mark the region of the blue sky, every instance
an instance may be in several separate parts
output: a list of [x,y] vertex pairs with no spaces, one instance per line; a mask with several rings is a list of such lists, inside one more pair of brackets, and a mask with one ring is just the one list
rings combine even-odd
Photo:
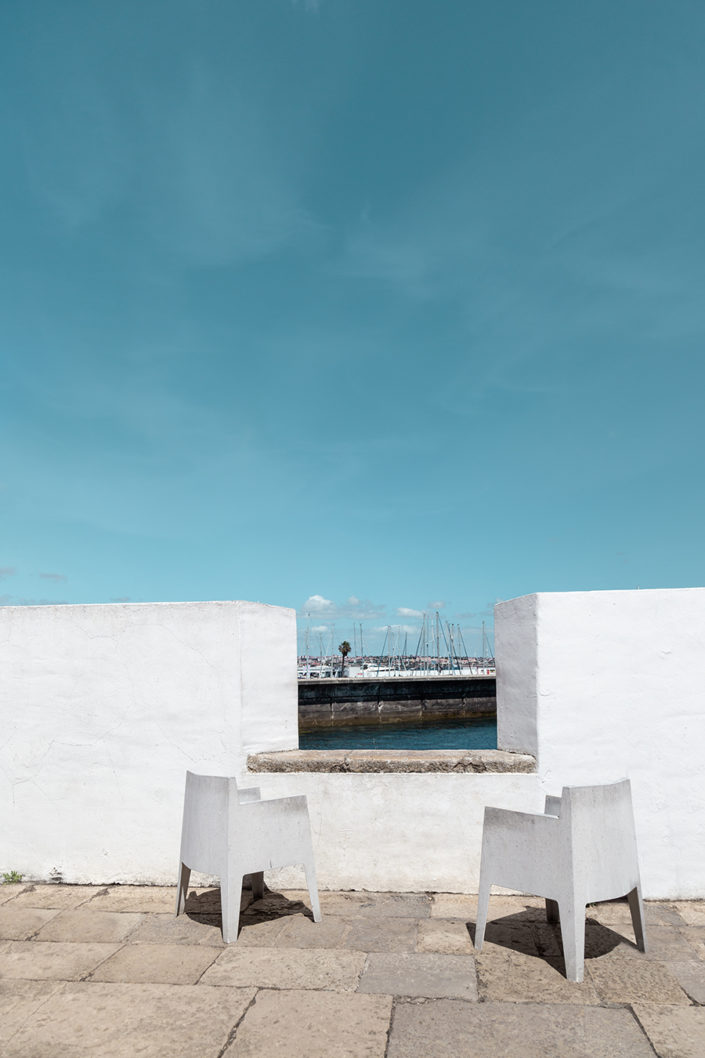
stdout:
[[705,302],[705,10],[701,3],[609,2],[383,3],[360,0],[45,2],[5,4],[0,19],[1,173],[0,600],[6,604],[246,598],[294,607],[340,639],[361,621],[371,647],[391,624],[413,629],[435,608],[461,626],[472,651],[496,600],[539,591],[703,585],[704,504],[702,477]]

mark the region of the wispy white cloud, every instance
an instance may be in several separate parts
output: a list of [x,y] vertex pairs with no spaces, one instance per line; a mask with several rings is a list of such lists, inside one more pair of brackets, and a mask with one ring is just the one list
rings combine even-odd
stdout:
[[435,267],[433,259],[425,248],[408,237],[401,237],[397,240],[391,235],[366,223],[359,231],[352,235],[338,267],[343,274],[378,280],[399,288],[418,297],[424,297],[431,293],[430,277]]
[[360,599],[352,594],[345,603],[336,603],[319,594],[315,594],[310,596],[298,611],[300,617],[316,616],[323,617],[331,621],[342,619],[361,621],[379,618],[385,613],[386,607],[382,604],[377,604],[368,600]]
[[317,238],[320,230],[305,208],[285,145],[286,135],[278,136],[271,131],[271,122],[258,103],[254,85],[249,91],[233,77],[198,64],[193,66],[181,96],[170,106],[170,120],[164,121],[163,99],[156,97],[152,108],[148,97],[147,106],[149,133],[153,139],[147,178],[149,202],[145,219],[161,242],[194,264],[221,264],[262,257],[288,244]]
[[58,573],[50,572],[40,572],[39,577],[43,579],[55,582],[64,582],[68,579],[66,575]]
[[319,594],[312,594],[306,601],[301,609],[301,612],[310,613],[319,613],[324,611],[328,612],[332,610],[334,604],[331,600],[327,599]]
[[375,632],[380,633],[387,633],[390,629],[393,634],[413,634],[418,635],[419,629],[418,625],[398,624],[391,624],[393,625],[379,626],[374,629]]
[[402,617],[413,618],[422,618],[424,615],[423,611],[418,610],[406,607],[398,607],[396,612],[398,616]]
[[16,567],[0,567],[0,580],[8,579],[7,578],[16,574]]

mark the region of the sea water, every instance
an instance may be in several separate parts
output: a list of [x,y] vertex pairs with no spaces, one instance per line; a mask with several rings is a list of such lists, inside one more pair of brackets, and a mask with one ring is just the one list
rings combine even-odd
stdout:
[[464,749],[497,749],[497,726],[495,718],[479,718],[474,720],[449,720],[438,723],[404,723],[357,725],[323,728],[301,734],[299,738],[300,749],[378,749],[405,750]]

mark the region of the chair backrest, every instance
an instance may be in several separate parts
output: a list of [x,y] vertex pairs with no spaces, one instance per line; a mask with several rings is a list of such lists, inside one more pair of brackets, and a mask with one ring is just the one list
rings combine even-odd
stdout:
[[228,815],[232,804],[237,802],[237,786],[235,778],[201,775],[186,771],[186,779],[181,849],[181,861],[205,873],[222,875],[226,864]]
[[560,819],[571,847],[571,856],[576,882],[583,889],[586,901],[600,901],[624,895],[640,883],[630,781],[626,779],[615,783],[593,786],[563,788]]

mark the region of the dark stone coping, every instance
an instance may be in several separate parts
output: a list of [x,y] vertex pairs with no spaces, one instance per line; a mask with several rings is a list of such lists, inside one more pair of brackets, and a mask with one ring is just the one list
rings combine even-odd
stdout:
[[531,773],[536,771],[536,760],[532,755],[499,750],[294,750],[258,753],[248,757],[248,772],[390,773]]

